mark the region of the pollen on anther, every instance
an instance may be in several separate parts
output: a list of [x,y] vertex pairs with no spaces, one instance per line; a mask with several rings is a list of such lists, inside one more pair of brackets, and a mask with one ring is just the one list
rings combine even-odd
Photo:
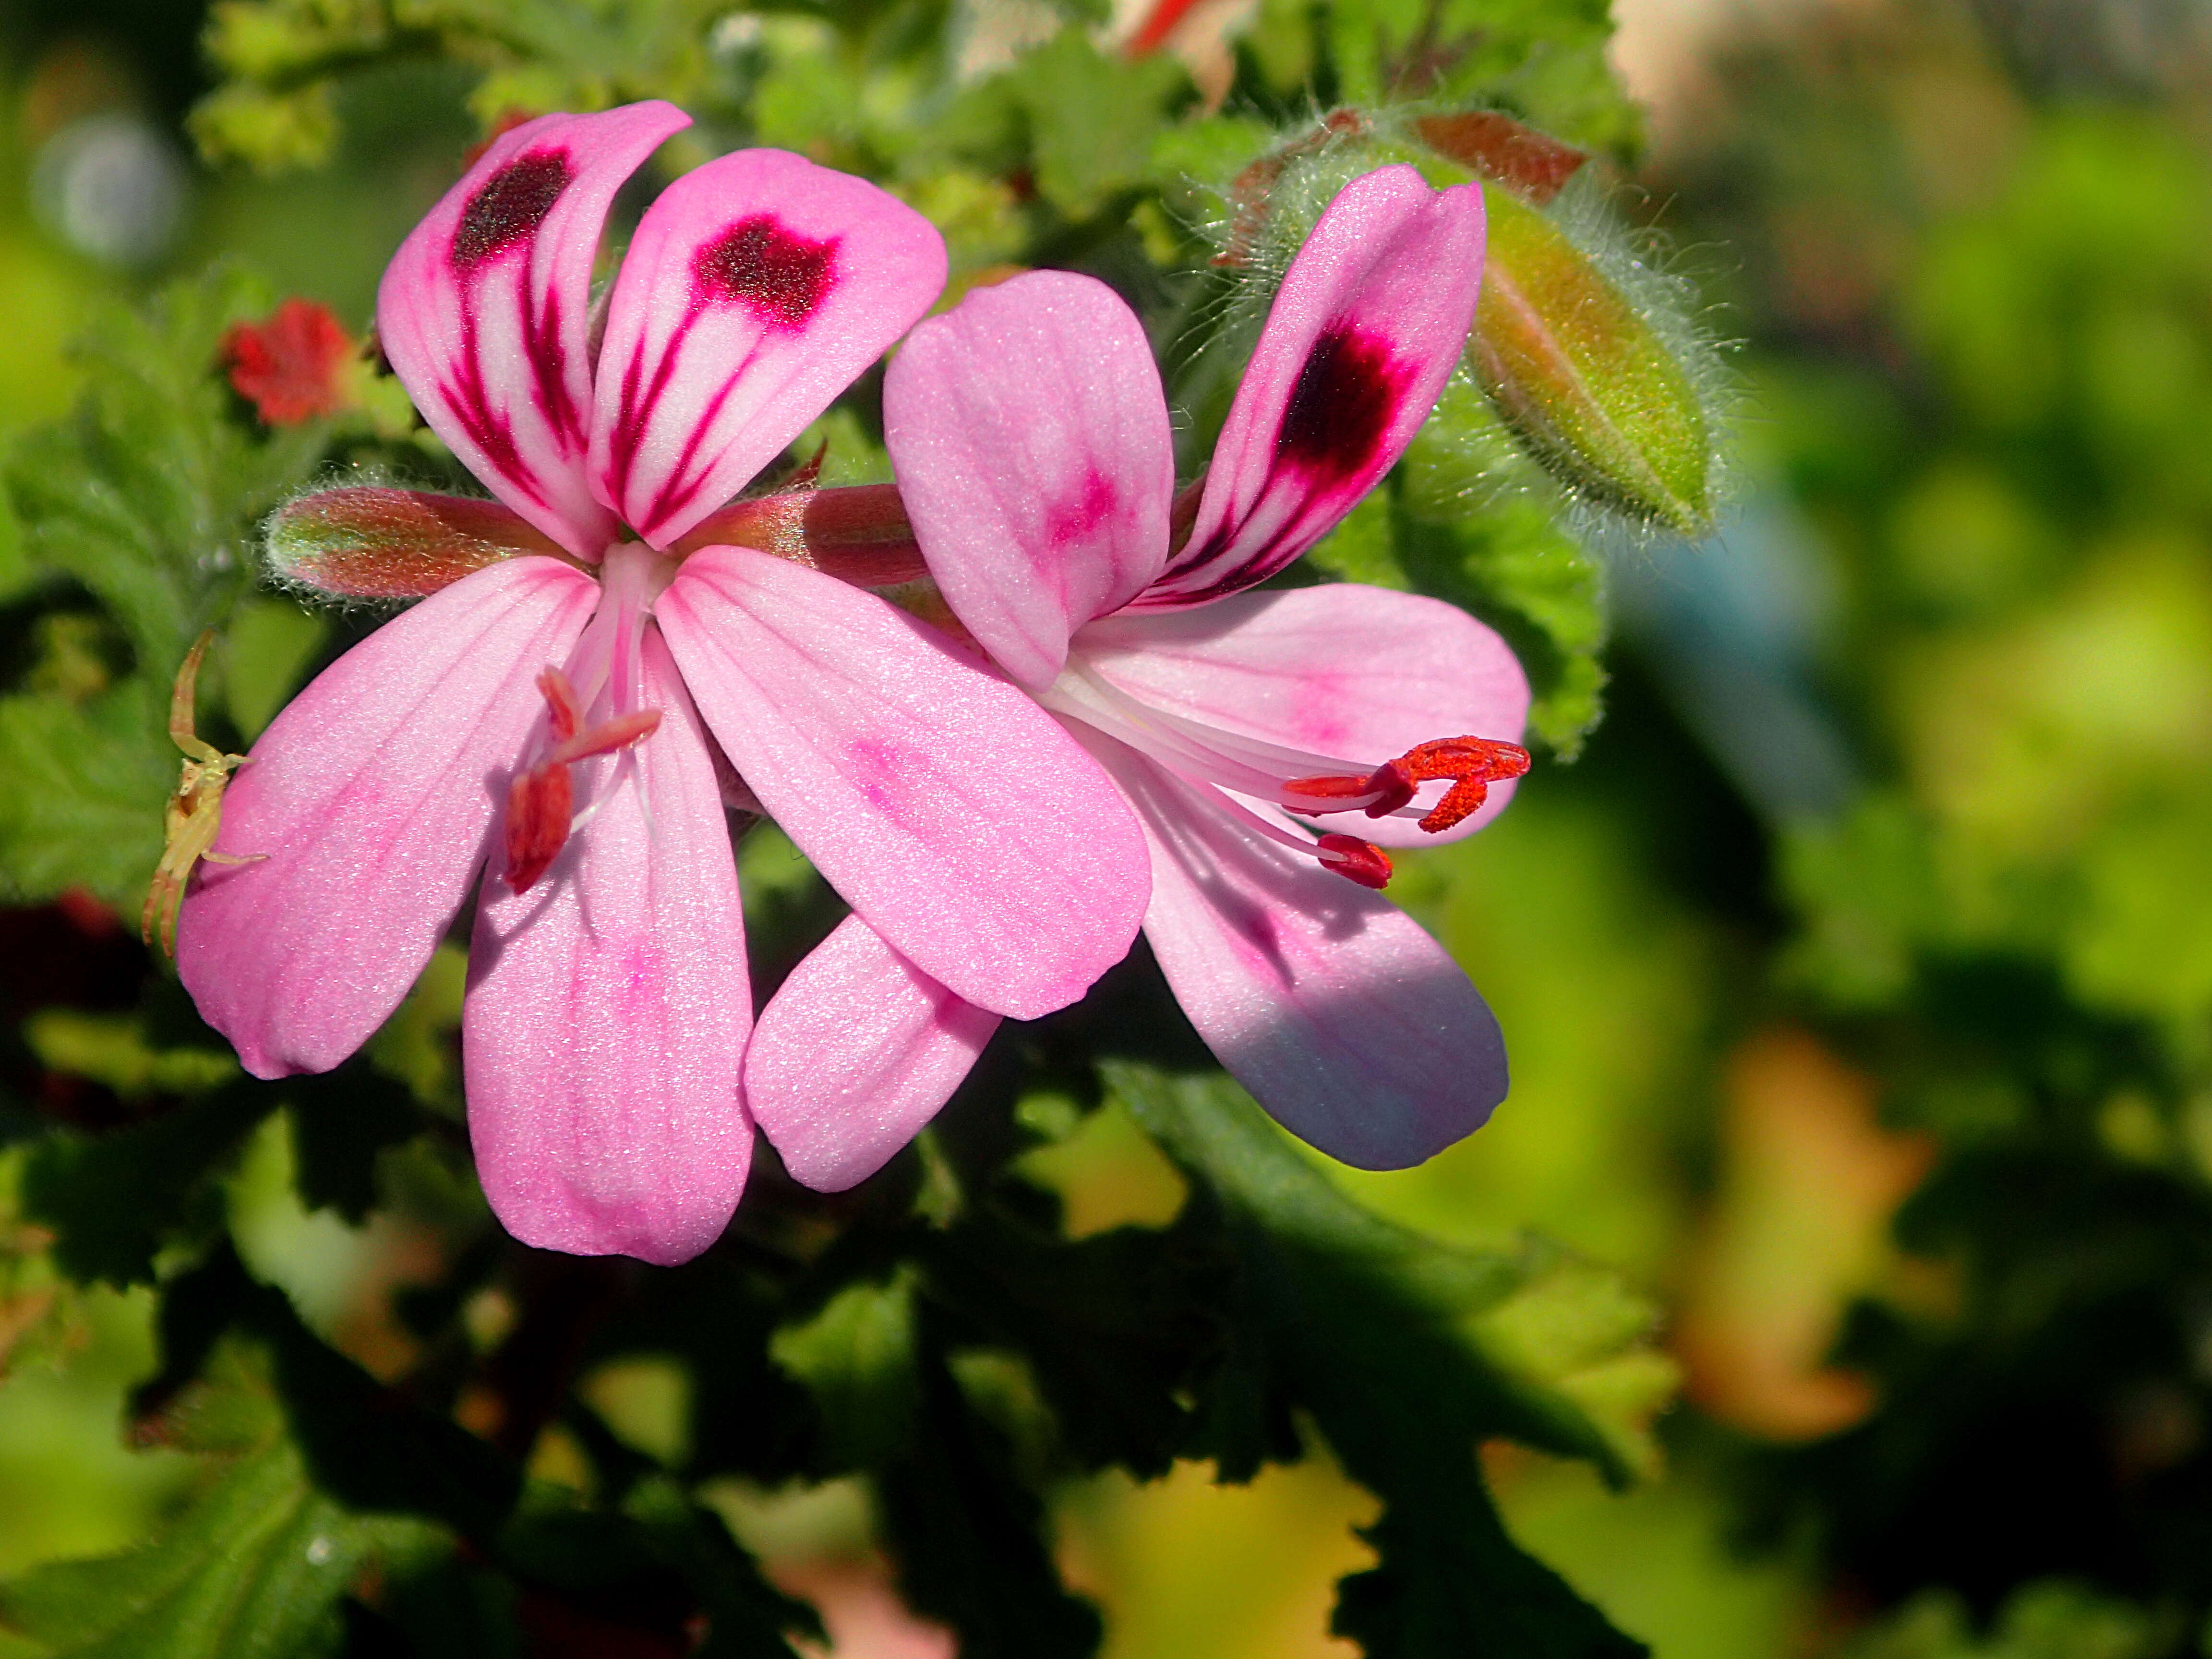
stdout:
[[1435,807],[1419,820],[1419,828],[1431,834],[1440,833],[1458,824],[1486,805],[1490,783],[1517,778],[1528,773],[1532,761],[1525,748],[1506,742],[1469,736],[1433,740],[1416,746],[1394,763],[1414,783],[1440,779],[1452,779],[1452,785]]
[[573,815],[573,786],[568,766],[551,762],[516,776],[510,786],[505,833],[506,880],[517,895],[526,890],[544,875],[568,839]]

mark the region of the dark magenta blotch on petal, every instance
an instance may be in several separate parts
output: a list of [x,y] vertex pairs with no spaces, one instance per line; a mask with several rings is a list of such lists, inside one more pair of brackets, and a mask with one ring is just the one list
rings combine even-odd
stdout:
[[787,328],[802,326],[836,284],[837,240],[814,241],[792,233],[772,216],[761,213],[737,222],[698,250],[694,264],[695,279],[702,296],[712,301],[744,303],[769,324]]
[[1295,384],[1277,439],[1277,459],[1323,484],[1352,478],[1365,470],[1382,449],[1400,405],[1406,375],[1382,340],[1359,332],[1349,323],[1332,324],[1316,340]]
[[501,167],[475,192],[463,210],[453,244],[451,260],[457,273],[465,277],[482,265],[530,240],[574,176],[573,163],[566,149],[543,149],[526,155]]

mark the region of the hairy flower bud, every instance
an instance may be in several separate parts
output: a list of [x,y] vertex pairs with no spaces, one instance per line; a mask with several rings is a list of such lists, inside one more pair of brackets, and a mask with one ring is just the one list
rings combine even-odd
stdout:
[[1680,351],[1629,294],[1553,220],[1504,187],[1485,185],[1490,238],[1482,292],[1468,355],[1486,393],[1520,443],[1556,477],[1595,501],[1644,524],[1692,536],[1709,526],[1712,507],[1711,424]]

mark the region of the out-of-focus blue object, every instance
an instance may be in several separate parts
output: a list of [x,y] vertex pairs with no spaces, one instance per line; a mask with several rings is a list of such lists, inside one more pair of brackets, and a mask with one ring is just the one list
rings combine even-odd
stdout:
[[1856,767],[1819,691],[1814,669],[1818,644],[1833,602],[1816,550],[1784,497],[1769,491],[1747,494],[1703,542],[1661,540],[1624,550],[1611,562],[1620,630],[1650,664],[1682,717],[1751,805],[1770,820],[1826,815],[1840,808],[1856,790]]

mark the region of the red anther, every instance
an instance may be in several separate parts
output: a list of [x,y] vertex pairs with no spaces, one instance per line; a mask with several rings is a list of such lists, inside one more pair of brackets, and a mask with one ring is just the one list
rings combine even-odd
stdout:
[[1391,860],[1382,849],[1358,837],[1334,833],[1322,836],[1318,843],[1320,861],[1331,871],[1364,887],[1378,890],[1386,888],[1392,874]]
[[573,686],[559,669],[548,668],[538,677],[537,684],[548,704],[550,723],[556,740],[563,741],[574,738],[581,725],[582,711]]
[[506,880],[515,893],[524,892],[544,873],[568,839],[573,814],[573,785],[566,764],[549,763],[515,777],[510,787],[506,823]]
[[1364,810],[1367,816],[1376,818],[1388,816],[1411,802],[1416,791],[1417,781],[1399,761],[1388,761],[1377,768],[1368,781],[1370,786],[1382,792],[1377,799],[1369,804]]
[[1532,762],[1527,750],[1516,744],[1470,736],[1435,740],[1418,745],[1394,763],[1414,784],[1441,778],[1452,779],[1453,784],[1436,806],[1419,821],[1420,829],[1434,835],[1448,830],[1478,811],[1486,802],[1489,783],[1517,778],[1527,773]]
[[653,733],[661,721],[661,711],[656,708],[636,711],[614,719],[568,738],[553,750],[550,760],[563,765],[617,750]]

